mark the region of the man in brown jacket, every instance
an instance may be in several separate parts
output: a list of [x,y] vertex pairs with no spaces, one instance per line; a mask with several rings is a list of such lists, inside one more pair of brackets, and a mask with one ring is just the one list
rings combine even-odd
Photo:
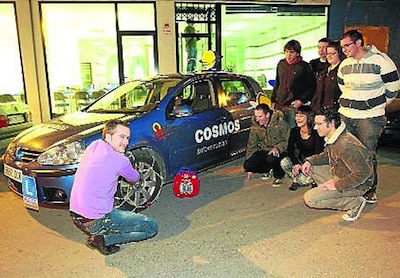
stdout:
[[[346,221],[356,221],[359,217],[366,203],[365,199],[363,196],[373,183],[373,155],[356,137],[346,130],[345,124],[341,122],[339,113],[331,108],[320,110],[315,116],[315,127],[318,133],[321,137],[325,137],[325,147],[322,153],[306,158],[306,162],[302,166],[302,172],[306,175],[311,174],[319,186],[312,189],[305,193],[304,198],[305,202],[309,207],[316,208],[327,208],[348,211],[341,217]],[[312,166],[328,165],[328,167],[314,167]]]
[[254,114],[254,122],[250,130],[246,153],[246,160],[243,167],[244,167],[246,174],[246,180],[250,180],[252,176],[253,172],[260,173],[268,173],[271,168],[275,179],[273,183],[275,187],[280,186],[285,173],[281,167],[280,162],[283,157],[281,153],[286,152],[288,140],[290,132],[290,125],[285,121],[283,113],[279,110],[271,110],[267,104],[260,104],[255,107]]

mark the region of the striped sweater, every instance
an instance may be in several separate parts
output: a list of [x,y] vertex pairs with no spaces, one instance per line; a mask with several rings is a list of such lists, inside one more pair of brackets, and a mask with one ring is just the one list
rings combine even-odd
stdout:
[[[400,82],[399,73],[394,63],[386,54],[381,52],[374,47],[369,46],[365,48],[369,51],[361,60],[357,60],[351,57],[346,59],[341,63],[337,73],[339,87],[342,92],[339,111],[343,115],[349,118],[360,119],[370,118],[385,115],[385,106],[396,97],[400,90]],[[370,101],[373,99],[377,101]]]

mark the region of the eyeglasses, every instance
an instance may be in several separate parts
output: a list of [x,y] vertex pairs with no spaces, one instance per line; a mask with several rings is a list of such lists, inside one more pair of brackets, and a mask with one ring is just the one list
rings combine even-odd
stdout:
[[332,56],[338,53],[337,51],[335,52],[327,53],[326,55],[327,57]]
[[353,44],[355,44],[355,41],[351,41],[350,43],[345,44],[341,46],[343,48],[347,48]]

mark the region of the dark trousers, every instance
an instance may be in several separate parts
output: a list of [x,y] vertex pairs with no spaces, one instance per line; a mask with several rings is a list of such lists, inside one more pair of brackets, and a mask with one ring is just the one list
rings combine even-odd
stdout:
[[260,150],[262,151],[258,151],[245,161],[243,166],[246,172],[263,173],[268,173],[272,169],[275,178],[283,178],[285,175],[285,171],[281,168],[280,163],[282,155],[280,157],[276,157],[271,154],[269,156],[268,151]]

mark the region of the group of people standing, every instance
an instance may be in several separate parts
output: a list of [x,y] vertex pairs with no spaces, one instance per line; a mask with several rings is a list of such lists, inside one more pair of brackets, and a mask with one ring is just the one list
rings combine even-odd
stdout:
[[288,189],[296,190],[301,186],[312,186],[303,198],[309,207],[337,209],[346,211],[342,218],[346,221],[357,221],[366,203],[373,203],[377,202],[376,189],[378,182],[376,152],[379,137],[386,123],[385,108],[396,96],[400,90],[400,82],[399,73],[394,63],[386,54],[379,51],[373,46],[365,46],[362,34],[356,30],[350,30],[343,34],[338,42],[323,38],[318,43],[318,52],[320,57],[307,63],[301,58],[301,44],[295,40],[288,41],[284,47],[285,58],[278,62],[276,77],[271,98],[272,105],[260,104],[255,108],[255,120],[250,132],[244,168],[248,181],[254,173],[272,173],[274,178],[273,186],[280,186],[286,173],[294,181]]

